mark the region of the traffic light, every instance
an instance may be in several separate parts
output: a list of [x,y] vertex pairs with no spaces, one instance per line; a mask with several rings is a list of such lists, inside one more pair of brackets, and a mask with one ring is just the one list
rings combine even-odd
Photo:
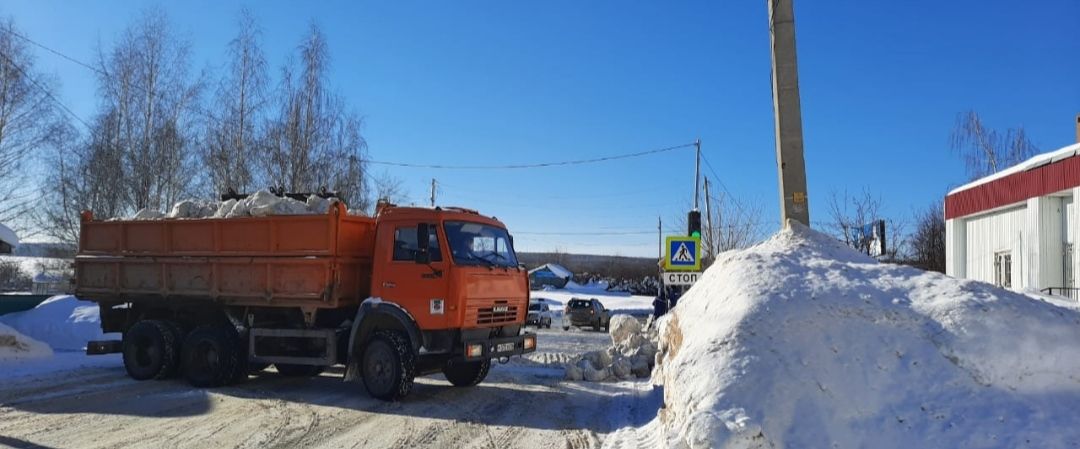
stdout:
[[692,237],[701,237],[701,215],[699,210],[693,210],[688,213],[688,235]]

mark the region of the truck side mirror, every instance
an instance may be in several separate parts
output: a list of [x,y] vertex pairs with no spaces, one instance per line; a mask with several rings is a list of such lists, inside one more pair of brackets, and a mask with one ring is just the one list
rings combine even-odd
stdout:
[[415,262],[421,264],[426,264],[430,263],[430,231],[428,223],[417,223],[417,250],[415,254]]

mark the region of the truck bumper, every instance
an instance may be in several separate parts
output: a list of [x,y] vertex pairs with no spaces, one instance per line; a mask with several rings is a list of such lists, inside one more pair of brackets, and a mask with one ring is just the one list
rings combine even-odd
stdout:
[[513,356],[520,355],[536,351],[536,334],[530,333],[525,333],[517,336],[487,339],[470,340],[463,342],[463,358],[467,361],[472,361]]

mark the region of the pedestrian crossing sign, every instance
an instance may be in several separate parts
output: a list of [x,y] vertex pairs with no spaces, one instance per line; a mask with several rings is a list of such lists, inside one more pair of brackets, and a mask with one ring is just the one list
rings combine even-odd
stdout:
[[699,271],[701,268],[701,263],[699,251],[700,247],[700,237],[667,236],[666,243],[665,269],[673,271]]

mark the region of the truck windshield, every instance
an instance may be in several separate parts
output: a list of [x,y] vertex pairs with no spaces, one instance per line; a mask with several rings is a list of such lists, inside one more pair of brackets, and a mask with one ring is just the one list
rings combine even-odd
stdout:
[[475,265],[509,267],[517,267],[518,263],[506,229],[477,223],[456,221],[447,221],[444,225],[447,239],[455,263],[465,265]]

